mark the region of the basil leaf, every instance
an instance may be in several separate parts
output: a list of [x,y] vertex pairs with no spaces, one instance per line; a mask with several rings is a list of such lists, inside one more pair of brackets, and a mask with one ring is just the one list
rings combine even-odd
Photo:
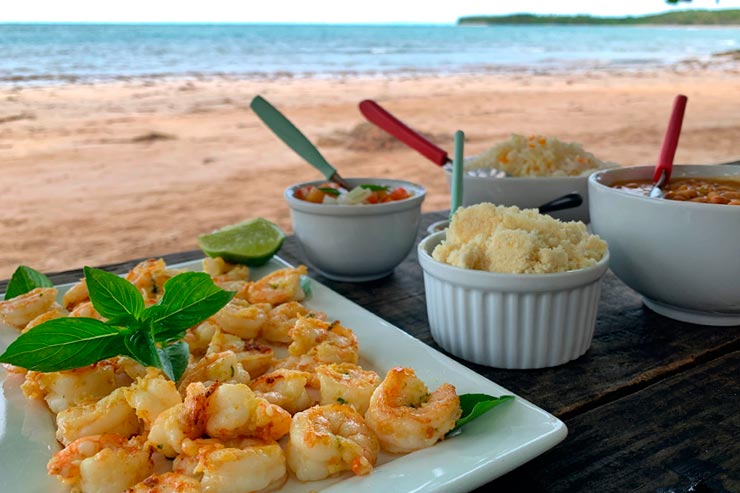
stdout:
[[390,186],[385,186],[370,184],[363,184],[359,186],[362,187],[360,188],[367,189],[373,191],[389,191]]
[[120,315],[115,317],[111,318],[106,321],[106,325],[112,326],[123,327],[131,329],[137,329],[142,325],[134,316],[130,315]]
[[300,279],[300,287],[304,293],[305,297],[309,297],[310,296],[312,292],[311,279],[307,276],[301,276]]
[[27,266],[21,265],[14,272],[9,282],[4,296],[4,300],[8,300],[31,291],[36,288],[41,287],[53,287],[53,283],[43,274]]
[[124,332],[95,319],[94,318],[60,318],[47,321],[22,334],[12,343],[0,357],[0,361],[30,370],[45,372],[59,371],[83,367],[120,354],[124,344]]
[[129,332],[124,339],[126,355],[143,365],[162,369],[162,367],[156,346],[150,333],[146,330],[139,329]]
[[175,382],[179,381],[188,366],[190,353],[188,344],[184,341],[178,341],[158,349],[159,357],[162,363],[162,369],[169,378]]
[[157,305],[151,306],[144,311],[143,319],[151,324],[154,340],[158,342],[182,338],[186,330],[213,315],[227,304],[233,297],[235,293],[223,290],[215,285],[208,274],[200,272],[186,272],[169,279],[164,286],[164,294]]
[[495,397],[485,394],[463,394],[459,396],[462,413],[461,417],[456,421],[455,426],[449,433],[452,433],[471,421],[479,417],[495,407],[507,401],[514,399],[514,396],[508,395],[504,395],[499,397]]
[[318,187],[318,191],[319,190],[334,197],[338,197],[341,193],[340,191],[334,188],[330,187]]
[[130,315],[138,319],[144,310],[144,301],[141,294],[132,283],[112,273],[85,266],[84,270],[87,287],[93,307],[103,316],[107,318],[115,318],[121,316]]

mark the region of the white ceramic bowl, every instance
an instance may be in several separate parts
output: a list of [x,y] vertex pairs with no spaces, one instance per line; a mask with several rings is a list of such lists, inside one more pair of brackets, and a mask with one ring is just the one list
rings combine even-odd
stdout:
[[284,196],[291,210],[292,226],[309,264],[323,275],[333,280],[362,282],[381,278],[390,274],[396,266],[402,262],[412,249],[419,229],[422,203],[427,190],[420,185],[400,180],[369,178],[346,179],[352,185],[368,184],[387,185],[393,188],[402,186],[413,195],[409,199],[378,204],[358,205],[316,204],[298,199],[293,196],[296,189],[309,185],[318,185],[327,181],[322,180],[296,184],[286,189]]
[[[608,242],[612,257],[611,268],[620,279],[643,296],[645,304],[654,311],[674,319],[705,325],[740,325],[740,207],[649,198],[609,187],[618,180],[652,179],[654,166],[640,166],[614,169],[595,173],[589,178],[590,210],[593,231]],[[675,165],[671,177],[740,177],[740,166],[716,165]]]
[[435,260],[431,255],[433,250],[446,236],[446,232],[437,232],[421,241],[418,248],[418,258],[423,270],[428,318],[432,337],[445,350],[465,360],[493,367],[511,369],[529,369],[556,366],[579,357],[590,347],[595,326],[602,278],[608,267],[609,253],[595,266],[575,271],[549,274],[503,274],[458,268]]
[[[587,188],[588,175],[578,176],[552,177],[510,177],[500,178],[471,176],[464,173],[463,178],[463,194],[462,205],[466,206],[484,202],[490,202],[497,205],[516,206],[520,208],[536,208],[552,200],[572,192],[577,192],[582,196],[583,202],[579,207],[548,213],[553,217],[566,221],[578,220],[585,223],[589,223],[588,186]],[[451,187],[452,177],[452,171],[450,165],[444,168],[449,187]]]

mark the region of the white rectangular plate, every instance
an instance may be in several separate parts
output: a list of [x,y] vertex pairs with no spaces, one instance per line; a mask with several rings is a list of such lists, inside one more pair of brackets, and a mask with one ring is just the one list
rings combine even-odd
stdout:
[[[431,447],[406,455],[381,454],[378,465],[371,474],[363,477],[353,477],[347,474],[323,481],[302,483],[293,478],[281,489],[280,493],[307,493],[313,491],[336,493],[351,491],[357,493],[468,492],[514,469],[556,445],[567,436],[567,428],[560,420],[523,399],[517,397],[464,427],[461,433]],[[411,367],[432,390],[444,382],[452,383],[459,393],[484,393],[496,396],[513,393],[467,368],[316,281],[311,281],[312,293],[304,303],[309,308],[326,312],[329,319],[339,320],[358,335],[362,367],[374,369],[382,376],[393,366]],[[0,369],[2,392],[0,396],[0,474],[4,491],[47,492],[66,491],[57,481],[46,474],[46,463],[59,446],[54,437],[54,422],[52,416],[43,404],[26,399],[19,388],[23,378]],[[265,267],[252,269],[252,277],[256,279],[288,264],[274,257]],[[0,324],[0,350],[4,350],[19,332]],[[172,266],[200,270],[200,261]],[[70,285],[61,285],[60,296]]]

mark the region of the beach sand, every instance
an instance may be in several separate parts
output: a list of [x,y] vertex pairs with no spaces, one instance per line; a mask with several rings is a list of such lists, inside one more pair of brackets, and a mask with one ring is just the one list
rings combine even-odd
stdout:
[[579,143],[602,159],[627,165],[655,163],[675,94],[684,92],[689,100],[676,163],[714,163],[740,160],[740,72],[731,69],[561,75],[455,76],[322,80],[283,79],[256,81],[222,79],[167,81],[141,81],[0,89],[0,278],[7,278],[21,262],[46,273],[196,248],[196,235],[260,215],[290,231],[289,210],[282,197],[285,187],[303,180],[320,179],[320,175],[276,138],[248,108],[253,95],[261,94],[293,120],[345,177],[384,176],[422,183],[428,190],[424,211],[447,209],[449,194],[443,172],[420,155],[366,123],[356,106],[359,101],[370,97],[451,152],[454,130],[465,130],[467,154],[479,153],[513,133],[540,133]]

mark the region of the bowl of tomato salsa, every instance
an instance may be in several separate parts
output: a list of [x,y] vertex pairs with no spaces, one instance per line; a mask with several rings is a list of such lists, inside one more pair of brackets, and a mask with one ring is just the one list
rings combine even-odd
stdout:
[[426,194],[425,188],[418,184],[401,180],[370,178],[351,178],[346,180],[353,187],[349,191],[325,181],[314,181],[295,184],[285,190],[284,197],[290,208],[293,231],[298,239],[307,263],[327,278],[340,281],[363,282],[381,278],[390,275],[412,250],[418,233],[421,215],[421,206]]
[[675,165],[663,198],[649,198],[654,166],[633,166],[597,172],[589,177],[590,216],[593,231],[608,242],[611,256],[610,268],[623,282],[642,295],[645,306],[660,314],[677,320],[706,325],[731,326],[740,324],[740,166],[726,165]]

